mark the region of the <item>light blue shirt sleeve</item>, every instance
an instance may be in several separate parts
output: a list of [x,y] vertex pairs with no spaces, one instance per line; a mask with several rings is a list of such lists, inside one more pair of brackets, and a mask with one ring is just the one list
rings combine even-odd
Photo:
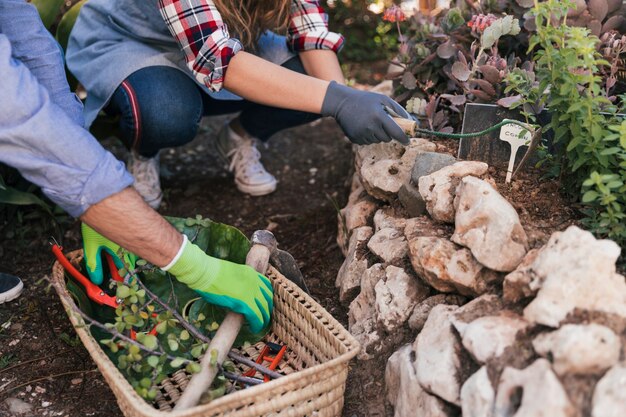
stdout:
[[37,79],[39,83],[48,90],[51,100],[58,105],[80,126],[84,126],[83,108],[81,102],[70,89],[66,79],[62,49],[43,25],[36,8],[24,0],[0,0],[0,33],[6,36],[11,44],[13,57],[24,64]]
[[25,178],[39,186],[49,198],[74,217],[78,217],[92,205],[122,190],[132,184],[133,178],[125,169],[124,164],[104,149],[90,133],[75,122],[58,103],[51,99],[52,95],[40,82],[26,65],[12,56],[11,44],[5,35],[0,35],[0,162],[18,169]]

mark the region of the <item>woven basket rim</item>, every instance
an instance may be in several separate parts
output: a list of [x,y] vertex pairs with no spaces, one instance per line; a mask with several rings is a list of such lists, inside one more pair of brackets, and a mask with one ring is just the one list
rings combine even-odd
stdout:
[[[85,328],[80,326],[82,319],[70,311],[76,305],[65,287],[64,278],[65,271],[58,261],[54,262],[51,282],[63,304],[75,330],[101,372],[105,374],[112,374],[124,390],[114,390],[115,395],[119,391],[126,397],[127,402],[133,405],[135,411],[151,416],[160,417],[168,416],[173,417],[186,417],[209,416],[213,410],[244,397],[254,397],[268,391],[325,370],[346,364],[360,352],[360,346],[357,340],[329,313],[309,295],[271,266],[269,268],[271,279],[278,284],[286,287],[291,292],[295,293],[306,302],[300,302],[305,309],[312,311],[311,307],[329,323],[323,325],[347,348],[346,352],[326,362],[293,373],[277,379],[224,396],[207,404],[199,405],[186,410],[176,411],[162,411],[155,408],[138,395],[119,370],[110,360],[97,342]],[[71,260],[82,257],[83,253],[82,248],[65,254]]]

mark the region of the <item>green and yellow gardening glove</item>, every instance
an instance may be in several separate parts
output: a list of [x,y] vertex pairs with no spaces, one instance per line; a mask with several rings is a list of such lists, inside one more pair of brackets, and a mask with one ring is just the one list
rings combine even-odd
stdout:
[[184,241],[177,255],[170,264],[162,268],[173,275],[181,282],[187,285],[198,293],[206,302],[227,308],[244,316],[248,323],[252,333],[259,333],[270,324],[271,312],[273,308],[273,290],[269,279],[248,266],[227,261],[212,257],[203,252],[198,246],[192,243],[184,235]]
[[120,250],[120,246],[106,238],[84,223],[82,223],[81,228],[83,239],[84,256],[87,272],[91,281],[97,285],[101,285],[104,279],[103,266],[103,251],[109,253],[118,269],[126,267],[135,268],[135,263],[138,259],[136,255],[125,251],[123,256],[124,262],[120,259],[118,253]]

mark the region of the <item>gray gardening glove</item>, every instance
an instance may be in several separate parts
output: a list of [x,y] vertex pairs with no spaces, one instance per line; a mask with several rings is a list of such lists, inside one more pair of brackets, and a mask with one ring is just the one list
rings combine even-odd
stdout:
[[321,110],[322,115],[334,117],[341,127],[348,138],[354,143],[362,145],[383,142],[389,142],[394,139],[405,145],[409,143],[408,137],[403,131],[393,120],[385,109],[386,106],[402,117],[412,119],[405,109],[392,99],[381,94],[357,90],[331,81],[326,93]]

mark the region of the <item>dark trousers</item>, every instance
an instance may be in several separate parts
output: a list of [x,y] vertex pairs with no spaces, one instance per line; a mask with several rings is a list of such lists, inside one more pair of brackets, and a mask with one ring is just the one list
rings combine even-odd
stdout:
[[[218,115],[239,112],[242,126],[251,135],[265,141],[278,131],[310,122],[320,117],[316,114],[261,105],[247,100],[219,100],[211,98],[191,78],[174,68],[162,66],[155,66],[142,69],[132,74],[117,88],[105,110],[109,115],[120,116],[119,129],[123,140],[127,147],[146,157],[152,157],[162,148],[181,146],[193,140],[197,133],[200,121],[203,116]],[[295,57],[282,66],[301,73],[305,71],[299,58]]]

